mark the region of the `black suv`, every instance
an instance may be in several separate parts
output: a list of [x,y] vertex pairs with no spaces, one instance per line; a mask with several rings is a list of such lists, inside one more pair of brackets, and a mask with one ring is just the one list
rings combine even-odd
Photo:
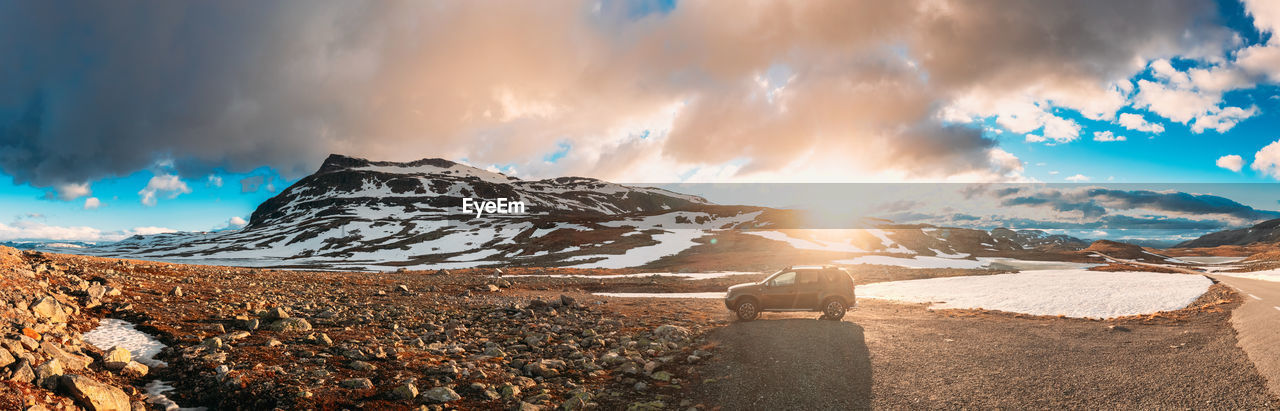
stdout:
[[758,283],[747,283],[729,287],[725,297],[726,306],[735,312],[739,320],[748,321],[756,319],[762,311],[815,311],[823,313],[822,319],[840,320],[849,308],[856,305],[854,278],[845,270],[834,266],[798,266],[788,267],[773,274]]

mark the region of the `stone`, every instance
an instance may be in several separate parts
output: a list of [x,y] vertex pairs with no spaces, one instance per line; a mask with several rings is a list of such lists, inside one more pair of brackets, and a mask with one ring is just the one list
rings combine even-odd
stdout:
[[104,355],[102,360],[104,367],[110,370],[119,370],[125,367],[132,359],[131,352],[123,347],[117,346],[107,351]]
[[0,368],[8,367],[10,365],[17,361],[16,360],[8,349],[0,348]]
[[38,318],[44,319],[54,323],[64,323],[67,319],[67,315],[58,301],[50,296],[46,296],[30,308]]
[[357,360],[351,362],[349,366],[353,369],[360,371],[374,371],[377,367],[372,364],[364,361]]
[[120,374],[132,378],[139,378],[149,374],[149,367],[136,361],[130,361],[120,370]]
[[340,382],[340,386],[344,388],[353,389],[368,389],[373,388],[373,384],[370,379],[366,378],[350,378],[352,379],[347,379]]
[[392,397],[399,400],[411,400],[417,397],[419,393],[418,389],[412,382],[406,382],[393,389],[391,393]]
[[304,319],[300,318],[285,318],[276,321],[268,325],[267,329],[273,331],[281,332],[302,331],[308,331],[312,329],[311,324]]
[[461,399],[461,396],[451,389],[447,387],[435,387],[421,394],[428,400],[435,403],[445,403],[455,401]]
[[261,317],[262,319],[270,321],[290,318],[290,314],[289,314],[287,309],[283,307],[275,307],[265,313]]
[[512,398],[520,396],[522,390],[517,386],[510,384],[505,384],[499,388],[499,393],[502,398]]
[[46,361],[35,370],[35,380],[38,385],[51,390],[57,387],[59,379],[64,373],[64,368],[61,362],[57,358]]
[[627,405],[627,411],[657,411],[665,409],[666,405],[663,401],[657,400],[646,402],[638,402]]
[[181,297],[184,295],[182,290],[180,286],[176,286],[170,291],[170,295],[177,297]]
[[85,355],[70,353],[64,350],[56,344],[47,341],[40,344],[41,349],[52,358],[59,360],[65,368],[74,371],[82,370],[88,366],[93,360]]
[[94,300],[99,300],[103,298],[106,294],[107,290],[103,285],[95,283],[88,288],[87,293],[90,298]]
[[561,305],[567,307],[572,307],[576,305],[576,300],[572,297],[565,295],[560,295]]
[[30,383],[35,380],[35,374],[26,360],[22,360],[16,367],[8,379],[11,381],[15,381],[19,382]]
[[224,344],[222,339],[218,337],[212,337],[202,341],[201,345],[210,349],[215,350],[224,348]]
[[561,404],[560,409],[568,411],[573,411],[587,409],[589,406],[590,394],[583,392],[577,392]]
[[658,381],[669,382],[673,375],[666,371],[657,371],[651,375],[651,378]]
[[129,397],[120,389],[97,381],[86,376],[72,374],[61,377],[61,385],[65,387],[78,404],[91,411],[130,411],[132,407]]
[[497,286],[492,284],[487,284],[486,286],[489,292],[496,292],[500,291],[500,287]]
[[688,338],[691,332],[686,328],[669,324],[667,325],[663,325],[656,328],[653,333],[657,337],[665,341],[682,341]]

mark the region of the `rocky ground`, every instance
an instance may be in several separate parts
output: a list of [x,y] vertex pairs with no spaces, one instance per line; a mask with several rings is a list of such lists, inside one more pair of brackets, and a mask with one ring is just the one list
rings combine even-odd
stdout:
[[[637,270],[493,269],[383,273],[296,271],[185,265],[29,252],[0,248],[0,316],[0,409],[162,409],[163,404],[148,404],[144,386],[159,378],[177,388],[167,396],[179,404],[217,409],[741,409],[773,404],[747,401],[725,393],[751,394],[809,384],[817,390],[789,404],[844,407],[1083,406],[1109,405],[1163,408],[1194,405],[1273,408],[1277,405],[1235,343],[1227,316],[1239,297],[1222,289],[1194,309],[1147,318],[1105,322],[964,311],[929,311],[920,306],[867,301],[840,323],[810,319],[816,315],[769,314],[759,323],[734,323],[719,300],[627,299],[597,297],[592,292],[721,291],[728,285],[761,278],[759,273],[704,280],[665,277],[563,278],[528,276],[540,274],[628,274]],[[105,317],[128,320],[169,346],[158,356],[168,367],[146,367],[114,350],[108,353],[83,342],[82,335]],[[860,282],[996,273],[988,270],[917,270],[864,266],[855,273]],[[1151,376],[1136,379],[1175,388],[1146,389],[1160,395],[1141,402],[1132,373]],[[1062,385],[1047,391],[1035,376]],[[812,379],[834,369],[840,379]],[[1089,386],[1112,383],[1097,396]],[[1175,387],[1195,387],[1180,397]],[[1052,398],[1081,398],[1083,402],[1056,401]],[[750,378],[775,378],[757,385]]]

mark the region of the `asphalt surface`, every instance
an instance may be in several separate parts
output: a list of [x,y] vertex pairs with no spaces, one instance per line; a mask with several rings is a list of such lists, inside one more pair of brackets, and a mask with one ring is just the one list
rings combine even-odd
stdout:
[[1280,282],[1275,282],[1209,274],[1213,278],[1236,289],[1243,296],[1244,303],[1234,310],[1231,321],[1237,332],[1238,344],[1255,364],[1257,371],[1266,378],[1271,392],[1280,395]]

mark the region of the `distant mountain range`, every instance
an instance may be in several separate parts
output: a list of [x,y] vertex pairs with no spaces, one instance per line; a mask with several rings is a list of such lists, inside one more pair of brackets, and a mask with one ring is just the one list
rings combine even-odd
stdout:
[[[799,212],[761,207],[715,205],[700,197],[655,188],[621,185],[591,178],[567,177],[539,180],[525,180],[441,159],[427,159],[410,162],[373,161],[331,154],[316,173],[302,179],[258,206],[244,229],[202,233],[174,233],[132,237],[119,242],[75,251],[87,254],[225,264],[389,270],[399,268],[423,269],[486,266],[562,266],[612,268],[655,266],[691,254],[714,252],[717,237],[749,238],[772,249],[838,253],[864,253],[943,256],[978,255],[1030,249],[1070,251],[1084,248],[1089,244],[1077,238],[1034,230],[983,230],[895,224],[868,219],[862,229],[837,230],[838,237],[811,238],[813,230],[790,230]],[[501,198],[525,205],[524,214],[489,214],[478,217],[460,209],[467,198],[481,201]]]
[[1237,245],[1241,246],[1259,243],[1275,243],[1280,242],[1280,219],[1273,219],[1259,223],[1247,228],[1220,231],[1204,235],[1198,238],[1177,244],[1175,248],[1213,247],[1227,245]]

